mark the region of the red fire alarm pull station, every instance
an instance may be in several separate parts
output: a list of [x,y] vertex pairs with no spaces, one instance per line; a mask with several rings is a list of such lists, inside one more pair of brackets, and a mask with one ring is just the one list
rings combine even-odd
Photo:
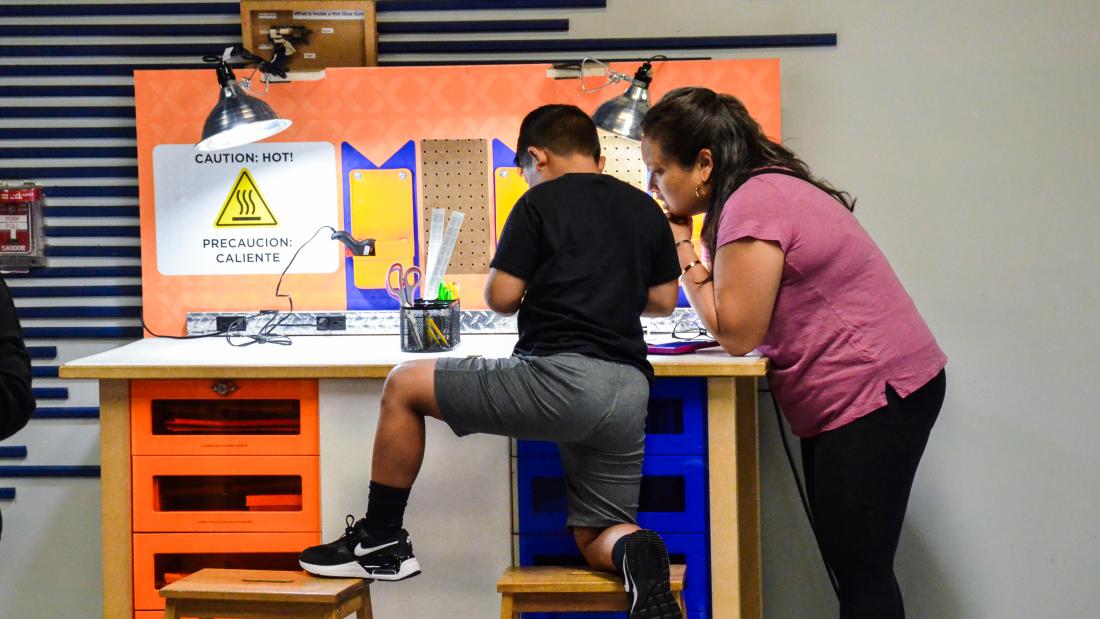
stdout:
[[45,197],[41,186],[28,182],[16,183],[0,182],[0,272],[25,272],[33,267],[40,267],[46,265],[44,232],[42,222]]

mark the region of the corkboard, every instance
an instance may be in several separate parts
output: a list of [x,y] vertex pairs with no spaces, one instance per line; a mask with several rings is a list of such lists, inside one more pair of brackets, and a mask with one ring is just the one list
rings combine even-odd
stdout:
[[346,67],[377,66],[377,34],[375,4],[374,0],[241,0],[242,39],[245,49],[269,60],[273,54],[269,28],[273,26],[302,26],[312,31],[307,42],[293,42],[296,52],[288,57],[287,70],[291,72],[319,71],[329,67]]
[[601,148],[601,154],[606,158],[604,172],[628,183],[646,192],[646,183],[647,177],[646,168],[641,156],[640,143],[618,135],[603,131],[599,131],[599,137]]
[[425,262],[429,243],[429,225],[432,208],[446,209],[448,222],[452,211],[461,211],[466,215],[446,274],[487,274],[489,270],[491,234],[490,199],[488,181],[489,167],[487,139],[425,140],[420,141],[421,177],[421,236],[423,249],[422,258]]

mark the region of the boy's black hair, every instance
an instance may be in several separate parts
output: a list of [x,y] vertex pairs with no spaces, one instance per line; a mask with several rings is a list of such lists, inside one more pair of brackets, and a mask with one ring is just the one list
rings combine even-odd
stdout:
[[517,143],[515,162],[516,166],[525,167],[531,163],[531,157],[527,149],[532,146],[545,149],[562,156],[570,155],[576,153],[591,156],[598,163],[601,150],[595,124],[586,113],[574,105],[558,104],[551,104],[539,107],[528,114],[522,122]]

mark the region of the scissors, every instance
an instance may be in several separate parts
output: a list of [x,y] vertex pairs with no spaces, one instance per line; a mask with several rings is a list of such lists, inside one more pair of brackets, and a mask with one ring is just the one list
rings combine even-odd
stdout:
[[[417,266],[412,266],[406,269],[401,263],[392,263],[389,268],[386,278],[386,287],[388,295],[404,306],[411,306],[415,297],[415,291],[422,279],[422,272]],[[393,285],[392,275],[397,274],[397,284]]]

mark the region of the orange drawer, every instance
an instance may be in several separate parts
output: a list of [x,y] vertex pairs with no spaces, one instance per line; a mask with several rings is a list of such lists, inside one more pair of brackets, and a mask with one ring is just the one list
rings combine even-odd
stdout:
[[133,529],[138,532],[319,531],[319,458],[315,456],[133,456],[132,462]]
[[156,590],[175,579],[207,567],[248,569],[301,570],[297,558],[302,549],[320,543],[320,532],[275,534],[265,533],[154,533],[133,535],[134,607],[139,611],[163,609],[165,605]]
[[[319,454],[318,435],[318,389],[316,380],[252,380],[230,381],[204,380],[133,380],[131,392],[132,453],[139,455],[185,454],[190,455],[315,455]],[[227,395],[219,395],[213,388],[229,387]]]

